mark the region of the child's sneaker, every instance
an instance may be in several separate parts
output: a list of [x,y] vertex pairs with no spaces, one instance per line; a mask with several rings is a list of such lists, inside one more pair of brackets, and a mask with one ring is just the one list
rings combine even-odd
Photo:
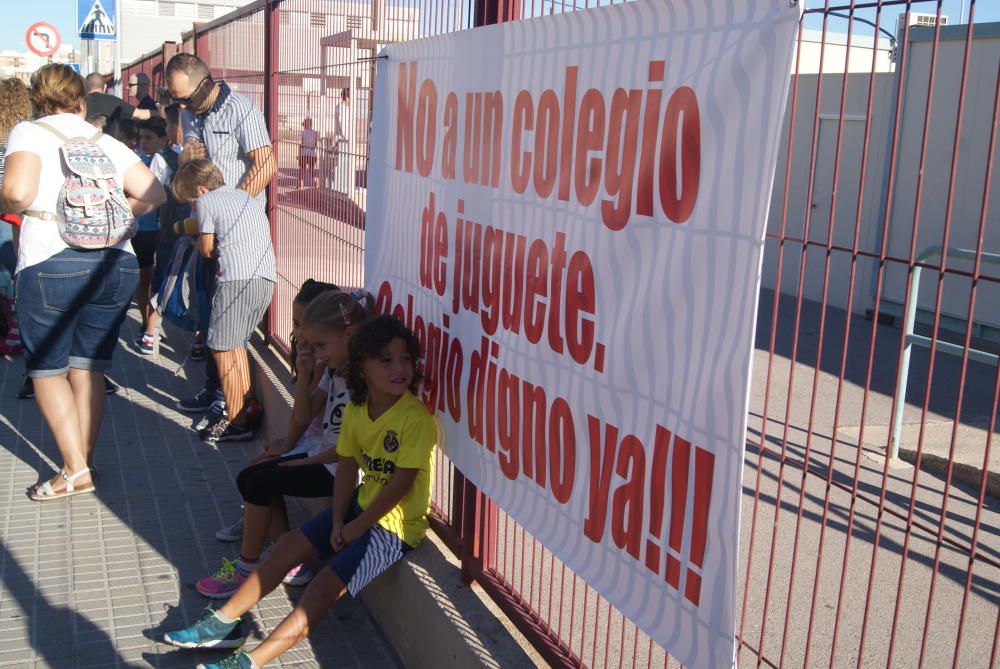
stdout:
[[154,355],[156,348],[157,339],[154,334],[144,333],[136,340],[137,347],[140,353],[147,355]]
[[187,628],[164,634],[164,641],[171,645],[184,648],[239,648],[244,644],[246,636],[243,632],[242,619],[227,623],[219,618],[216,611],[208,608],[194,624]]
[[209,409],[216,400],[215,394],[208,390],[202,389],[195,397],[188,399],[178,401],[176,406],[181,411],[187,413],[201,413]]
[[259,669],[258,666],[246,652],[242,650],[218,662],[211,662],[197,665],[195,669]]
[[203,441],[208,443],[239,442],[251,441],[254,437],[254,431],[247,427],[240,426],[235,423],[229,421],[225,418],[220,418],[218,421],[202,429],[199,433]]
[[304,563],[300,563],[288,572],[283,579],[284,584],[292,586],[305,586],[312,580],[313,574],[309,568]]
[[244,523],[242,514],[239,519],[232,525],[218,530],[215,535],[218,540],[227,543],[239,541],[242,539]]
[[232,595],[246,579],[247,575],[240,570],[237,561],[222,558],[222,565],[213,575],[197,581],[195,588],[202,595],[212,599],[225,599]]

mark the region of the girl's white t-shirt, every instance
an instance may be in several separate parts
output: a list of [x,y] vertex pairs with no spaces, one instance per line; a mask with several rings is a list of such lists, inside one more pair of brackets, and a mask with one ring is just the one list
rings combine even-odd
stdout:
[[[346,381],[332,369],[327,369],[317,385],[317,389],[328,394],[323,412],[315,418],[292,450],[287,455],[303,453],[311,457],[337,445],[343,414],[349,397]],[[335,474],[337,465],[333,462],[324,465],[331,474]]]
[[[7,157],[19,151],[29,152],[38,156],[41,162],[38,191],[34,200],[26,209],[56,213],[57,200],[67,173],[60,152],[62,141],[49,131],[27,120],[15,126],[11,132],[7,144]],[[68,248],[59,235],[57,223],[25,216],[21,225],[17,271],[39,263]],[[117,183],[122,186],[125,171],[140,160],[134,152],[116,139],[103,134],[96,142],[115,166]],[[65,113],[44,117],[39,120],[55,128],[68,137],[92,137],[97,130],[78,115]],[[125,240],[114,247],[133,254],[130,241]]]

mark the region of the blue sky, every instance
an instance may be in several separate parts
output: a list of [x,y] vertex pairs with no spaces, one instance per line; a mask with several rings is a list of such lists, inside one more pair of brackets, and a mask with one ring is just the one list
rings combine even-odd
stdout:
[[[0,23],[0,49],[25,50],[24,38],[27,28],[35,21],[44,20],[54,24],[60,32],[64,43],[80,44],[76,34],[76,0],[3,0],[3,19]],[[996,0],[976,0],[977,22],[1000,21],[1000,3]],[[942,0],[942,13],[948,15],[952,23],[958,22],[963,4],[967,9],[971,0]],[[915,0],[912,12],[936,13],[937,0]],[[885,7],[883,22],[891,30],[895,23],[895,16],[903,11],[898,7]],[[846,21],[842,19],[831,19],[828,27],[830,31],[847,32]],[[805,6],[810,9],[823,7],[825,0],[805,0]],[[830,0],[830,6],[849,6],[849,0]],[[859,34],[871,34],[871,29],[858,24]],[[858,14],[869,19],[874,19],[874,11]],[[810,27],[814,27],[817,21],[810,22]]]
[[28,27],[36,21],[46,21],[54,25],[60,33],[64,44],[71,43],[78,47],[79,43],[76,33],[76,0],[3,0],[2,20],[0,24],[0,50],[11,49],[24,52],[27,48],[24,39]]

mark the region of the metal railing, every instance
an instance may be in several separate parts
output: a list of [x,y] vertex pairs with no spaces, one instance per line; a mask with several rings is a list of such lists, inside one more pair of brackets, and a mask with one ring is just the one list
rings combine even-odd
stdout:
[[[915,334],[914,330],[916,318],[921,275],[924,263],[928,260],[942,255],[942,246],[932,246],[926,248],[918,254],[910,270],[909,285],[903,322],[904,334],[904,344],[896,389],[893,399],[893,413],[889,457],[898,460],[902,432],[904,411],[912,348],[915,345],[960,357],[966,356],[971,360],[996,367],[999,359],[997,355],[978,349],[970,348],[938,339]],[[968,249],[949,248],[943,253],[949,258],[971,260],[1000,265],[1000,254],[978,252]]]

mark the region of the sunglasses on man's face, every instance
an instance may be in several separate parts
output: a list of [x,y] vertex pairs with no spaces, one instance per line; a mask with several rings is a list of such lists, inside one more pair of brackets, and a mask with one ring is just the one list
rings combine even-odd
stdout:
[[211,82],[211,76],[202,79],[187,97],[178,97],[172,96],[173,101],[178,104],[186,106],[189,106],[193,100],[199,97],[199,92],[205,84],[207,82]]

